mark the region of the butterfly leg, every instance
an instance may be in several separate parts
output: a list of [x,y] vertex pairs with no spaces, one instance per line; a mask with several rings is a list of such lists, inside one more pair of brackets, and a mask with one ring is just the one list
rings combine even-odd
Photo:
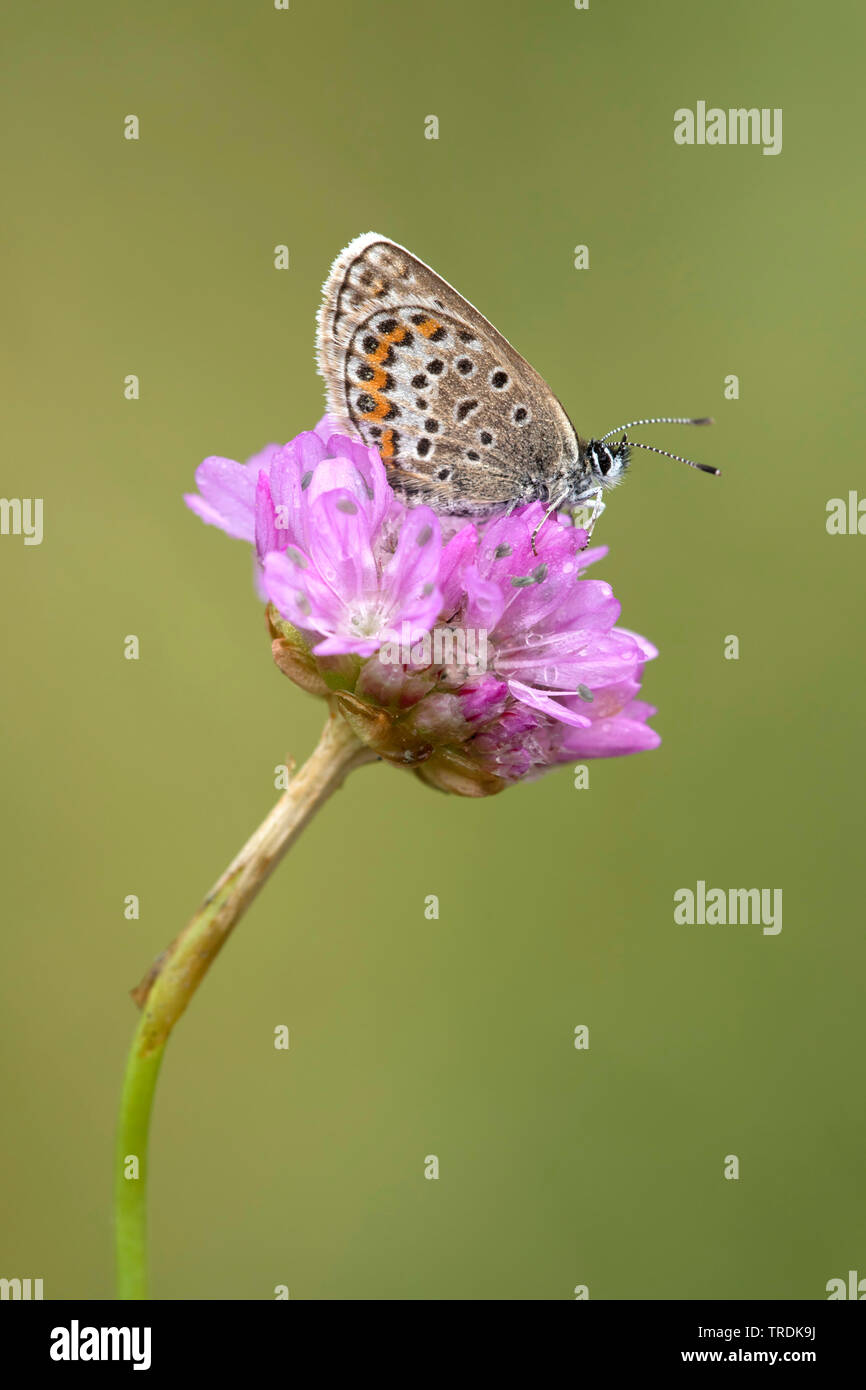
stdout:
[[605,504],[603,500],[603,491],[600,487],[595,494],[592,510],[589,520],[586,527],[587,543],[588,544],[593,532],[595,525],[601,514],[605,509]]
[[544,524],[553,513],[557,511],[565,499],[567,494],[563,494],[551,503],[538,525],[532,533],[531,540],[531,548],[534,556],[538,555],[535,542],[538,534]]

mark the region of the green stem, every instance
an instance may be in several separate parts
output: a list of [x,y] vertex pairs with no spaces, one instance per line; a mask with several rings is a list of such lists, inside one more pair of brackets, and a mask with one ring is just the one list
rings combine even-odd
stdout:
[[[122,1091],[116,1154],[115,1197],[118,1297],[124,1300],[147,1299],[147,1154],[149,1126],[155,1088],[164,1051],[164,1044],[147,1057],[140,1057],[138,1047],[143,1019],[128,1059]],[[137,1171],[130,1171],[133,1160],[137,1163]]]
[[165,1044],[171,1032],[229,934],[301,830],[351,770],[376,758],[358,739],[341,716],[332,713],[314,752],[292,779],[286,792],[210,891],[188,925],[155,962],[132,996],[143,1010],[128,1059],[122,1093],[117,1142],[115,1182],[116,1239],[118,1295],[121,1299],[147,1299],[147,1155],[149,1130],[154,1094]]

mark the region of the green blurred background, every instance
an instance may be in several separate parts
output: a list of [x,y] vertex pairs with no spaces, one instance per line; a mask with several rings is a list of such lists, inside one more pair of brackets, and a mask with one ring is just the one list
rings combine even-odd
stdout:
[[[824,1298],[827,1279],[866,1268],[862,1038],[863,537],[827,535],[826,500],[863,487],[854,292],[861,261],[858,6],[732,3],[530,4],[317,1],[106,4],[17,8],[5,54],[7,427],[2,494],[45,498],[44,544],[0,538],[3,589],[3,1143],[0,1275],[44,1277],[46,1298],[112,1296],[111,1175],[116,1099],[136,1014],[127,993],[274,801],[273,766],[312,749],[323,711],[273,668],[247,549],[194,519],[180,500],[205,454],[242,458],[315,422],[323,399],[311,351],[321,282],[340,247],[371,227],[407,245],[473,300],[547,378],[585,435],[643,414],[713,413],[714,431],[645,430],[642,437],[724,468],[719,481],[640,454],[597,530],[626,623],[661,647],[644,685],[664,741],[659,752],[591,765],[589,790],[575,791],[569,767],[484,803],[443,797],[386,766],[360,771],[308,830],[239,928],[168,1045],[151,1137],[153,1296],[270,1299],[277,1283],[304,1299],[569,1299],[579,1283],[595,1298]],[[784,152],[674,145],[673,111],[697,103],[784,108]],[[696,884],[784,889],[784,928],[676,926],[672,893]],[[275,1025],[290,1026],[290,1052],[274,1051]],[[725,1154],[739,1155],[740,1181],[723,1179]],[[126,374],[140,375],[141,400],[124,400]],[[272,268],[276,244],[290,246],[289,272]],[[128,893],[141,895],[141,920],[123,918]],[[590,270],[572,268],[577,243],[590,246]],[[128,633],[139,635],[141,660],[122,659]],[[590,1050],[574,1050],[575,1025],[590,1026]],[[740,377],[740,400],[724,400],[724,377]],[[140,117],[140,141],[122,138],[129,113]],[[423,917],[428,893],[440,895],[439,922]],[[726,635],[740,637],[740,660],[723,659]],[[422,1176],[429,1153],[440,1157],[440,1181]],[[440,140],[424,139],[426,115],[440,117]]]

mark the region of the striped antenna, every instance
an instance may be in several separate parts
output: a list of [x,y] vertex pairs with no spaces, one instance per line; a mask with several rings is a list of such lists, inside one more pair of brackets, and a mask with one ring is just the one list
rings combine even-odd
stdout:
[[645,419],[635,420],[616,427],[605,434],[597,442],[601,443],[613,435],[633,427],[661,423],[669,423],[698,426],[709,425],[713,423],[713,419],[709,417],[696,418],[678,417],[655,417]]
[[632,441],[626,441],[628,448],[636,448],[654,452],[674,460],[682,462],[695,469],[717,476],[721,475],[721,470],[713,467],[696,462],[656,447]]

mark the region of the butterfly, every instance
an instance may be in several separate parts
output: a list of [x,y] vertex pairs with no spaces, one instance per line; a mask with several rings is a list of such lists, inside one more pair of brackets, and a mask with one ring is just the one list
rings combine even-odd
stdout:
[[479,311],[422,261],[386,237],[369,232],[356,238],[338,255],[325,282],[317,326],[317,362],[326,384],[328,410],[343,427],[379,451],[392,487],[408,504],[424,503],[441,514],[480,518],[533,501],[548,504],[544,519],[554,511],[592,507],[589,533],[603,507],[603,494],[622,480],[634,447],[666,455],[712,474],[719,470],[628,439],[625,431],[635,425],[656,423],[709,424],[711,420],[668,417],[628,422],[598,438],[582,439],[546,382]]

